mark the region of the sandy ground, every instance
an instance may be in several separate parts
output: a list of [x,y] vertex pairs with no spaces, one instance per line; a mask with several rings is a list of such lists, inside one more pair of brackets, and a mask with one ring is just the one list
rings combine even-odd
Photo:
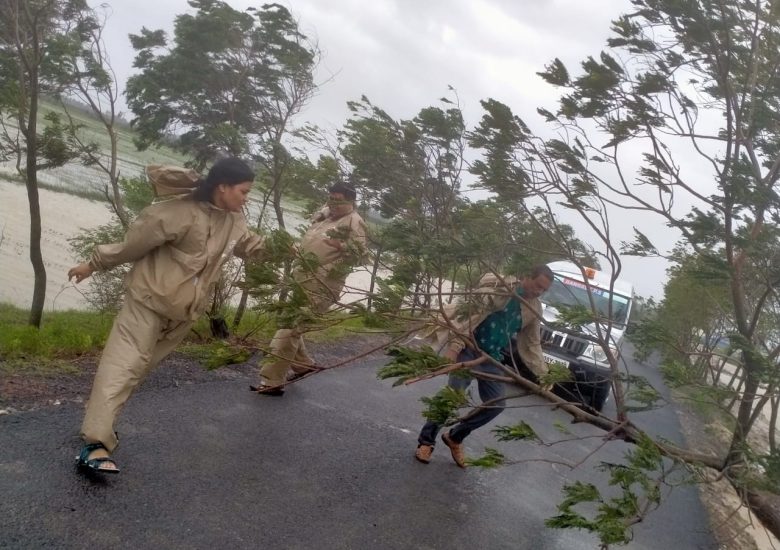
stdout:
[[[47,273],[46,310],[86,309],[88,304],[77,286],[67,281],[67,270],[78,262],[70,249],[68,239],[78,235],[82,230],[96,227],[111,222],[111,214],[106,204],[63,193],[40,189],[40,198],[42,225],[42,250]],[[7,302],[23,308],[29,307],[32,297],[33,271],[29,256],[29,207],[25,186],[0,179],[0,272],[0,302]],[[341,301],[347,303],[365,298],[360,289],[367,289],[370,282],[370,274],[366,268],[359,268],[346,280],[346,291]],[[292,228],[304,221],[291,215],[287,225]]]
[[[42,252],[47,273],[46,310],[83,309],[88,304],[75,286],[67,281],[67,270],[75,264],[76,260],[70,249],[68,239],[78,234],[82,229],[91,228],[107,223],[111,220],[111,214],[105,204],[62,193],[41,189],[40,196],[42,227]],[[22,185],[0,179],[0,290],[0,301],[8,302],[23,308],[29,307],[32,297],[33,271],[29,256],[30,216],[26,188]]]

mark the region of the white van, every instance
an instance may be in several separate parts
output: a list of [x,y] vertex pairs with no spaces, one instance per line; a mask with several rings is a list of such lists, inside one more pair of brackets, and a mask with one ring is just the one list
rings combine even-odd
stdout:
[[[552,323],[556,321],[561,308],[580,305],[590,310],[593,305],[602,319],[600,323],[603,337],[611,319],[609,346],[618,357],[630,316],[634,295],[632,283],[617,278],[611,286],[611,273],[585,268],[585,278],[579,267],[571,262],[560,261],[547,264],[556,276],[550,288],[541,298],[545,323]],[[549,364],[565,365],[572,372],[574,381],[561,384],[554,391],[563,398],[579,402],[597,411],[601,411],[610,393],[612,376],[611,369],[604,349],[588,337],[597,335],[595,322],[581,327],[578,331],[557,329],[542,324],[541,337],[545,360]],[[593,301],[592,305],[588,288]]]

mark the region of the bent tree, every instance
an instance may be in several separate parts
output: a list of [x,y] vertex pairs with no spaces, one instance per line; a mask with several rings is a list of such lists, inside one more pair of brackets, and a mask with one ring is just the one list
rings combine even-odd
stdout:
[[[609,323],[593,337],[611,362],[617,410],[616,419],[584,415],[562,406],[577,418],[603,427],[610,435],[638,444],[623,467],[611,469],[612,482],[623,492],[618,499],[608,500],[592,486],[576,483],[566,487],[566,498],[550,525],[589,529],[598,533],[604,544],[628,542],[630,528],[659,501],[658,483],[666,476],[664,456],[678,464],[707,468],[720,472],[755,509],[775,535],[780,533],[780,523],[750,482],[758,461],[774,486],[777,457],[752,450],[748,439],[760,406],[771,397],[778,380],[778,332],[770,327],[776,316],[778,278],[777,244],[780,233],[780,200],[777,182],[780,169],[779,97],[780,93],[780,11],[775,3],[758,1],[633,0],[634,11],[613,21],[613,34],[601,56],[584,60],[577,77],[557,58],[539,75],[563,93],[556,109],[539,108],[554,137],[539,137],[504,105],[491,100],[482,103],[487,113],[471,137],[471,145],[485,151],[484,158],[471,168],[485,187],[527,214],[545,233],[562,240],[557,220],[562,210],[577,217],[595,239],[594,249],[603,267],[617,277],[621,270],[621,254],[672,255],[655,245],[653,232],[636,226],[633,241],[615,233],[609,217],[619,210],[650,216],[657,226],[669,226],[678,233],[677,257],[692,258],[707,269],[699,270],[727,294],[720,303],[727,312],[731,346],[736,352],[745,376],[735,406],[733,428],[727,448],[718,456],[675,448],[636,429],[630,415],[637,399],[648,405],[653,393],[629,373],[609,345]],[[445,371],[440,364],[401,349],[389,374],[411,381]],[[445,396],[429,404],[429,414],[450,414],[457,400]],[[522,426],[505,428],[500,437],[508,439],[529,439],[533,432]],[[570,312],[569,323],[588,322],[586,312]],[[575,507],[584,503],[597,504],[598,512],[588,515]],[[489,452],[482,464],[499,464],[503,457]],[[538,391],[538,387],[518,379],[517,383]]]
[[[67,127],[55,111],[44,115],[46,122],[42,131],[39,127],[42,97],[60,90],[60,67],[72,50],[88,40],[88,34],[94,23],[91,11],[84,0],[10,0],[4,3],[0,13],[0,117],[3,121],[3,135],[0,144],[0,156],[16,156],[17,168],[26,185],[30,212],[30,259],[33,267],[34,281],[29,323],[37,328],[41,325],[46,291],[46,271],[41,246],[42,227],[37,172],[59,166],[78,156],[77,147]],[[84,24],[71,26],[70,21],[77,18]],[[15,124],[16,130],[10,129],[10,123]]]
[[[549,83],[567,90],[556,113],[542,112],[547,118],[576,137],[540,159],[565,164],[570,173],[569,186],[577,185],[585,196],[605,195],[619,207],[648,211],[681,233],[681,245],[706,261],[711,274],[727,282],[734,344],[740,350],[746,378],[730,446],[724,458],[726,468],[744,461],[747,435],[759,385],[778,368],[769,362],[755,333],[766,310],[762,295],[773,292],[777,284],[776,267],[765,263],[780,233],[777,186],[780,167],[778,117],[780,13],[771,2],[666,2],[634,1],[637,11],[615,21],[609,51],[602,52],[600,60],[586,59],[581,77],[571,78],[562,63],[556,59],[542,75]],[[650,239],[639,233],[629,251],[640,255],[657,252]],[[762,272],[763,288],[748,288],[748,272]],[[635,173],[630,166],[635,159],[632,145],[641,148],[641,163]],[[606,133],[609,142],[593,144]],[[694,155],[699,165],[689,159]]]
[[[60,104],[68,119],[70,134],[80,153],[82,163],[87,166],[93,166],[105,175],[108,182],[98,186],[124,229],[130,225],[131,214],[126,208],[120,185],[119,152],[119,120],[118,103],[120,92],[103,37],[107,16],[106,5],[94,11],[76,13],[68,23],[72,27],[81,29],[83,39],[77,43],[73,43],[61,60],[59,68],[60,92]],[[108,152],[104,154],[96,144],[87,140],[81,131],[81,125],[73,115],[72,100],[88,107],[89,111],[98,121],[108,140]]]

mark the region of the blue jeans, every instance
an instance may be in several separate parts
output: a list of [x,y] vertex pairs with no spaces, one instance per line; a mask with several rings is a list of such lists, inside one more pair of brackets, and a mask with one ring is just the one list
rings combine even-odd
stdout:
[[[480,409],[468,418],[454,425],[449,431],[451,439],[458,443],[462,442],[472,431],[488,423],[504,411],[505,401],[501,400]],[[477,379],[478,391],[483,403],[504,396],[504,383],[491,380]],[[433,446],[441,426],[429,420],[423,427],[418,438],[418,444]],[[449,375],[448,384],[451,388],[465,391],[471,383],[472,379],[464,377],[458,371]],[[504,375],[500,368],[487,361],[471,369],[475,372],[481,372],[498,375]],[[458,362],[470,361],[481,356],[475,351],[465,347],[456,358]]]

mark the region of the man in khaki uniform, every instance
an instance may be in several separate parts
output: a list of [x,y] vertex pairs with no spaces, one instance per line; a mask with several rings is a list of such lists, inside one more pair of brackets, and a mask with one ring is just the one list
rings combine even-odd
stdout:
[[[354,208],[356,194],[354,188],[338,182],[329,189],[329,199],[325,207],[312,217],[312,224],[303,236],[300,246],[304,267],[298,268],[292,275],[306,295],[311,313],[321,316],[339,299],[346,277],[354,266],[364,258],[366,247],[366,224]],[[262,394],[280,396],[284,393],[284,384],[312,371],[315,362],[307,353],[303,339],[304,326],[278,329],[270,343],[271,355],[260,370],[261,384],[251,388]],[[311,268],[305,267],[309,254],[315,261]]]
[[115,473],[119,470],[110,455],[119,443],[114,427],[118,414],[134,390],[151,370],[180,343],[203,312],[224,265],[233,254],[243,258],[261,258],[264,253],[264,239],[248,230],[242,211],[255,175],[247,164],[236,158],[227,158],[216,162],[204,180],[195,173],[174,167],[152,166],[146,170],[158,196],[187,193],[183,196],[156,203],[144,209],[128,230],[122,243],[96,246],[90,260],[70,269],[67,276],[80,282],[96,271],[107,270],[124,263],[134,264],[125,280],[125,298],[106,343],[94,381],[81,431],[85,443],[79,458],[79,466],[98,472]]

